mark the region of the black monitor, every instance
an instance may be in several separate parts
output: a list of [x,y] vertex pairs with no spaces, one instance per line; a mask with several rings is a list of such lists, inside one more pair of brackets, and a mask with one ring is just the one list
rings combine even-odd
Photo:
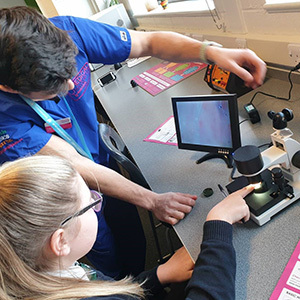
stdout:
[[176,97],[172,97],[172,101],[174,117],[179,148],[184,149],[208,152],[214,154],[227,155],[231,155],[235,150],[241,146],[241,142],[239,126],[237,99],[235,94],[221,94],[216,95],[186,96]]

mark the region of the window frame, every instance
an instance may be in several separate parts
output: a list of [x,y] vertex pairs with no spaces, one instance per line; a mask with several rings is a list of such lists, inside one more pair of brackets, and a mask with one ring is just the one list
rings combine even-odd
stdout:
[[[160,6],[154,10],[151,11],[146,13],[134,13],[135,18],[136,17],[146,17],[158,15],[165,15],[180,16],[185,15],[194,16],[198,16],[202,15],[206,16],[211,14],[210,10],[214,10],[215,6],[213,7],[208,8],[199,10],[192,5],[191,6],[187,5],[187,2],[193,2],[195,3],[200,1],[198,0],[169,0],[169,5],[168,9],[163,10],[161,6]],[[185,8],[178,9],[176,9],[182,5],[183,4]],[[186,5],[182,3],[186,2]],[[209,1],[213,1],[215,0],[211,0]],[[201,0],[204,1],[206,0]]]
[[168,0],[168,3],[182,2],[191,1],[200,1],[198,0]]
[[274,13],[295,12],[299,12],[300,10],[300,1],[296,2],[284,3],[265,3],[263,6],[264,9],[269,13]]

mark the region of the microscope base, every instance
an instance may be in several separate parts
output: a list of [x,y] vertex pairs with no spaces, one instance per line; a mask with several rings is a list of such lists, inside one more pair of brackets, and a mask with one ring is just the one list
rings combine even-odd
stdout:
[[[299,198],[299,192],[297,196],[293,194],[289,193],[282,192],[278,192],[278,187],[273,183],[272,178],[272,173],[267,169],[261,173],[262,178],[266,185],[266,188],[265,192],[253,192],[246,196],[245,199],[249,207],[251,214],[251,219],[260,226],[264,225],[264,224],[270,220],[272,216],[273,216],[286,207],[291,204]],[[238,178],[226,186],[229,193],[231,193],[248,185],[248,181],[246,177],[243,176]]]
[[282,200],[274,206],[262,214],[258,216],[257,216],[252,213],[251,214],[251,218],[254,222],[260,226],[264,225],[266,223],[276,214],[282,210],[286,207],[290,205],[297,200],[299,199],[295,197],[291,199],[290,198],[286,198],[283,200]]

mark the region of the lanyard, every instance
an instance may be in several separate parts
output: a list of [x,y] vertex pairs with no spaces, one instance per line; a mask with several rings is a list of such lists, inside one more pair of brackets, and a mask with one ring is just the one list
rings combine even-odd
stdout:
[[32,107],[32,108],[45,122],[49,124],[58,135],[70,144],[82,155],[92,160],[93,160],[92,156],[86,144],[84,137],[76,119],[70,107],[65,98],[66,97],[62,97],[67,108],[73,123],[80,139],[84,149],[83,150],[74,139],[49,115],[45,110],[34,101],[31,99],[20,95],[20,96],[28,105]]

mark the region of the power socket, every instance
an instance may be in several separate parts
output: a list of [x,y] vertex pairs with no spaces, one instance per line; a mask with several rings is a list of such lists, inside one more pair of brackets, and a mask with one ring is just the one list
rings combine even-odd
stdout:
[[288,53],[290,57],[292,64],[295,65],[299,63],[300,63],[300,44],[288,44]]

